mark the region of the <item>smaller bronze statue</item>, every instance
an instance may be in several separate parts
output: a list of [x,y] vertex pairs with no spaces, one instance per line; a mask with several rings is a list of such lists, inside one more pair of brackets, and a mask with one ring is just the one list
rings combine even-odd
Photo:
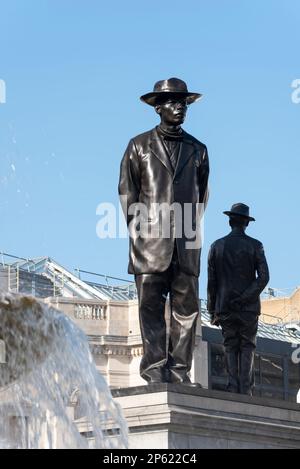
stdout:
[[260,295],[269,280],[269,271],[262,243],[246,235],[245,231],[250,221],[256,221],[253,217],[249,216],[249,206],[239,203],[232,205],[231,211],[222,212],[229,216],[229,223],[232,229],[230,234],[214,242],[210,249],[208,261],[208,308],[211,318],[211,323],[222,327],[228,376],[227,391],[251,395],[254,383],[253,376],[253,367],[258,321],[258,317],[260,313]]

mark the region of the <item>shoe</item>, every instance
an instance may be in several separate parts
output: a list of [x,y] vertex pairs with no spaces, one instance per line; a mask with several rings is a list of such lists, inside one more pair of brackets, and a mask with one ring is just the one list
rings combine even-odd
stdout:
[[185,386],[191,387],[192,388],[201,389],[202,387],[202,385],[201,384],[196,382],[197,383],[187,382],[181,382],[183,383],[179,383]]
[[147,370],[146,370],[141,373],[141,377],[145,380],[146,380],[148,384],[153,384],[168,383],[169,381],[168,370],[167,370],[163,367],[156,367],[158,368],[154,368]]

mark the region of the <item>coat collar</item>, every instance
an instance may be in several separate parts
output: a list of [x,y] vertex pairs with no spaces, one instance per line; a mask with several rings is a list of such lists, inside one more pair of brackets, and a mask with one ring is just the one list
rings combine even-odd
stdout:
[[193,142],[185,131],[183,131],[183,139],[180,152],[178,158],[177,166],[174,172],[170,162],[169,157],[161,139],[157,132],[156,128],[152,130],[150,140],[150,147],[153,154],[157,157],[170,173],[174,178],[180,173],[190,158],[194,153],[196,149]]
[[236,237],[234,236],[241,237],[245,237],[247,236],[245,232],[237,230],[238,231],[232,231],[227,235],[230,237]]

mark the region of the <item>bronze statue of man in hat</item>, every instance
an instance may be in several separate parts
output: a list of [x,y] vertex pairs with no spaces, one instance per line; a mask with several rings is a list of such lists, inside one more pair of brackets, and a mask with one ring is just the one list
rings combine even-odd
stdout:
[[[160,124],[153,129],[131,139],[121,162],[119,189],[122,207],[126,218],[130,234],[129,273],[134,274],[139,300],[139,314],[144,353],[140,367],[141,376],[149,383],[173,382],[191,385],[190,374],[194,345],[196,324],[199,311],[198,292],[198,280],[200,268],[200,255],[201,247],[197,241],[201,209],[207,203],[209,166],[206,146],[195,138],[184,131],[181,126],[185,119],[188,105],[199,99],[201,94],[189,92],[185,82],[177,78],[172,78],[156,82],[153,91],[142,96],[141,100],[154,108],[160,119]],[[171,315],[169,331],[167,327],[165,317],[165,306],[168,295]]]
[[230,210],[223,213],[229,216],[229,223],[232,230],[228,235],[214,242],[210,249],[208,260],[208,279],[207,306],[211,316],[212,324],[221,325],[224,341],[225,353],[228,376],[228,383],[227,390],[231,392],[252,395],[253,381],[253,364],[256,345],[256,338],[258,323],[258,317],[260,313],[260,295],[269,280],[269,272],[263,246],[261,242],[246,235],[245,231],[250,221],[256,221],[249,214],[249,207],[241,203],[235,203]]

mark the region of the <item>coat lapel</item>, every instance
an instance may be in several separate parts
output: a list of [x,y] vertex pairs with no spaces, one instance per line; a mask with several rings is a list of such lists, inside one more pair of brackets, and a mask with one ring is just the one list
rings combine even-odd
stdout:
[[178,160],[174,176],[174,178],[177,177],[187,163],[190,158],[194,153],[196,149],[192,141],[184,135],[183,140],[181,147],[180,152],[178,156]]
[[166,168],[169,172],[174,178],[179,175],[182,170],[196,150],[192,140],[190,139],[184,134],[182,143],[180,146],[180,151],[178,156],[177,165],[174,173],[170,160],[162,141],[157,132],[156,129],[153,129],[151,137],[150,146],[152,152],[161,162]]
[[157,157],[170,173],[173,177],[174,172],[170,162],[169,157],[163,144],[155,128],[152,132],[150,146],[151,150],[156,157]]

